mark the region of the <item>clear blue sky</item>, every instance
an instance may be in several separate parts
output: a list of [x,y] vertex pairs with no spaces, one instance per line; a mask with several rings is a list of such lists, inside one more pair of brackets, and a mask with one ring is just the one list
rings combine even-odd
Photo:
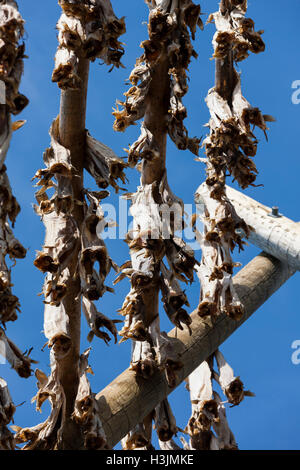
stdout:
[[[43,242],[44,226],[33,212],[34,190],[31,180],[37,169],[42,167],[42,153],[49,144],[48,130],[53,118],[58,114],[59,91],[56,85],[51,83],[54,56],[57,44],[55,25],[61,10],[54,1],[19,0],[19,6],[26,23],[26,51],[29,56],[20,90],[30,98],[30,104],[19,117],[28,121],[25,127],[14,134],[7,160],[8,172],[14,192],[23,210],[17,220],[15,233],[28,249],[27,259],[18,261],[13,271],[14,292],[20,297],[22,310],[18,321],[8,325],[8,334],[22,350],[34,346],[33,357],[39,361],[38,368],[49,372],[49,351],[41,349],[45,342],[43,334],[43,299],[37,295],[41,290],[43,277],[33,265],[35,254]],[[256,394],[256,398],[248,398],[238,407],[228,410],[228,419],[241,449],[300,449],[300,365],[291,364],[292,342],[300,338],[299,275],[295,275],[243,326],[223,345],[222,351],[246,386]],[[281,213],[295,221],[299,220],[299,128],[300,105],[291,104],[292,82],[300,80],[299,51],[299,28],[300,6],[299,0],[289,0],[288,4],[270,0],[249,0],[249,14],[256,21],[256,29],[265,29],[266,52],[257,56],[253,55],[241,64],[243,94],[255,106],[259,106],[263,113],[275,116],[278,122],[271,124],[268,144],[258,129],[260,143],[256,163],[259,170],[258,183],[263,183],[265,187],[251,188],[245,192],[268,206],[278,205]],[[94,136],[113,149],[120,157],[125,155],[124,149],[138,137],[139,126],[133,126],[123,134],[116,134],[112,128],[113,119],[111,112],[116,99],[120,99],[127,88],[125,82],[141,50],[138,44],[148,36],[145,24],[148,9],[142,0],[113,0],[116,15],[126,17],[127,33],[123,37],[126,51],[123,61],[126,68],[108,73],[108,68],[97,61],[91,66],[88,100],[87,127]],[[208,121],[208,112],[204,100],[208,89],[213,86],[214,66],[211,41],[215,26],[208,24],[203,32],[198,32],[195,43],[199,58],[190,65],[190,90],[184,101],[188,111],[187,125],[191,136],[203,136],[207,130],[202,126]],[[181,152],[169,141],[167,162],[169,182],[173,191],[187,203],[193,203],[193,193],[204,178],[204,165],[194,161],[193,155],[188,152]],[[107,346],[95,337],[90,359],[95,375],[91,379],[93,391],[99,391],[128,366],[130,357],[130,343]],[[36,391],[35,378],[21,379],[6,365],[0,365],[0,373],[8,382],[15,404],[26,403],[16,409],[15,423],[21,426],[31,426],[46,418],[49,410],[46,404],[42,415],[35,412],[35,407],[30,402]],[[117,286],[115,295],[107,293],[99,302],[98,309],[113,318],[117,318],[116,310],[120,307],[129,288],[129,283],[124,281]],[[180,428],[185,426],[190,413],[188,392],[181,386],[169,397]],[[127,245],[122,241],[108,241],[108,247],[113,258],[119,265],[128,259]],[[236,260],[246,263],[260,251],[250,245],[244,253],[235,255]],[[217,10],[217,0],[203,0],[201,4],[205,21],[209,13]],[[196,282],[187,292],[192,309],[198,304],[199,286]],[[132,192],[139,182],[136,170],[129,170],[127,189]],[[82,351],[87,345],[87,327],[82,321]],[[162,312],[162,329],[170,330],[171,326]],[[92,188],[93,182],[87,178],[85,183]],[[116,197],[112,194],[111,201],[117,203]]]

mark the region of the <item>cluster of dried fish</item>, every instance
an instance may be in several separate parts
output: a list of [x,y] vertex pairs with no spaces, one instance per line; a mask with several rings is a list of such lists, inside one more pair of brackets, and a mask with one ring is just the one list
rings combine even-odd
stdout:
[[[102,339],[107,343],[110,341],[109,335],[99,328],[106,328],[113,336],[116,343],[117,339],[117,331],[115,325],[119,320],[111,320],[97,310],[93,302],[103,296],[106,291],[113,292],[112,288],[105,286],[104,282],[112,266],[118,272],[118,268],[109,256],[105,245],[101,237],[101,231],[105,228],[106,222],[104,218],[104,214],[99,203],[99,199],[103,196],[101,192],[86,192],[86,196],[89,202],[85,215],[81,231],[81,248],[79,256],[79,271],[81,282],[82,305],[84,314],[91,330],[88,336],[89,341],[93,340],[94,335]],[[98,272],[95,267],[97,262],[99,266]]]
[[235,290],[232,279],[233,268],[239,266],[239,263],[234,263],[231,256],[231,253],[236,245],[241,249],[243,249],[242,233],[248,236],[251,229],[237,214],[231,203],[224,193],[221,201],[212,198],[208,185],[204,182],[196,192],[196,200],[198,211],[197,216],[202,222],[204,229],[203,234],[194,227],[196,238],[201,247],[202,253],[201,264],[196,267],[197,272],[201,286],[200,300],[198,308],[199,315],[203,317],[210,316],[213,318],[219,314],[224,313],[235,320],[241,319],[244,309]]
[[17,443],[29,442],[22,448],[25,450],[55,450],[57,447],[57,443],[56,432],[59,427],[66,404],[64,391],[59,381],[59,369],[58,364],[54,356],[55,352],[51,350],[50,358],[51,374],[48,376],[38,369],[35,372],[37,380],[38,392],[32,401],[36,401],[36,408],[39,412],[43,403],[47,400],[49,400],[51,407],[51,414],[45,421],[31,428],[22,428],[18,426],[14,426],[13,428],[16,432],[15,438]]
[[[117,103],[123,107],[114,111],[115,120],[114,129],[122,132],[130,125],[143,118],[140,137],[128,150],[128,164],[132,167],[136,165],[141,172],[141,183],[136,193],[127,195],[132,204],[130,211],[133,218],[133,228],[127,235],[126,241],[130,250],[131,260],[124,264],[116,282],[126,277],[130,278],[131,288],[119,312],[125,317],[125,324],[119,334],[125,339],[132,339],[131,369],[144,378],[149,378],[157,367],[164,370],[169,387],[175,387],[176,376],[182,364],[172,345],[172,340],[166,333],[161,331],[158,309],[160,290],[165,312],[172,323],[177,327],[190,329],[191,319],[184,307],[189,307],[187,297],[177,281],[192,282],[196,262],[193,252],[176,233],[185,227],[183,202],[173,194],[168,184],[165,163],[167,133],[181,151],[187,149],[198,155],[200,139],[189,137],[183,122],[187,114],[181,98],[188,92],[187,71],[192,56],[196,57],[191,41],[195,34],[197,26],[201,26],[200,7],[189,0],[146,1],[150,10],[148,26],[149,38],[141,43],[145,53],[138,59],[129,79],[133,86],[125,93],[126,101]],[[151,449],[151,423],[153,419],[161,442],[169,442],[177,430],[175,420],[166,400],[122,440],[123,449]]]
[[80,58],[86,58],[93,61],[99,58],[106,64],[118,67],[121,65],[120,60],[124,52],[122,45],[117,38],[125,32],[125,25],[124,18],[118,19],[115,15],[112,8],[110,0],[58,0],[63,11],[57,25],[59,46],[56,53],[55,62],[55,67],[52,77],[52,82],[57,82],[59,87],[63,89],[70,88],[80,88],[80,79],[78,75],[78,64]]
[[[96,336],[108,343],[111,339],[105,327],[117,341],[116,320],[111,320],[98,311],[94,303],[107,291],[114,291],[105,285],[105,280],[111,268],[118,269],[109,256],[101,234],[107,225],[100,202],[110,194],[104,189],[111,185],[118,191],[118,179],[125,183],[124,169],[127,164],[115,155],[110,149],[96,140],[86,131],[82,131],[82,154],[75,164],[74,148],[64,145],[61,130],[61,115],[55,119],[50,129],[51,145],[44,153],[45,168],[38,170],[34,177],[37,181],[36,210],[44,222],[46,234],[42,251],[38,252],[34,263],[46,276],[43,289],[45,309],[44,314],[44,331],[51,353],[51,375],[47,378],[41,371],[37,371],[39,393],[36,397],[37,410],[47,398],[53,411],[45,422],[31,429],[19,429],[16,438],[18,442],[28,442],[24,449],[57,449],[66,447],[64,434],[66,426],[76,426],[83,437],[85,449],[106,449],[106,440],[98,414],[97,407],[86,374],[88,370],[88,350],[79,358],[79,336],[75,330],[80,327],[80,305],[90,327],[89,342]],[[59,34],[59,45],[53,78],[64,91],[64,97],[68,92],[75,101],[77,94],[84,94],[86,85],[76,79],[77,67],[88,59],[93,61],[98,57],[108,64],[119,65],[123,50],[117,38],[126,31],[123,19],[118,20],[114,14],[109,0],[69,1],[60,0],[63,12],[58,24]],[[92,176],[101,190],[93,191],[84,189],[82,184],[84,167]],[[72,385],[68,385],[69,367],[75,370]],[[79,314],[74,327],[74,310]],[[50,189],[52,196],[47,196]],[[75,93],[72,88],[78,88]]]
[[[20,305],[17,297],[12,293],[11,270],[7,264],[7,257],[15,263],[15,259],[23,259],[26,255],[26,250],[14,236],[12,228],[20,211],[20,207],[16,199],[13,195],[4,163],[12,136],[13,131],[18,130],[26,121],[20,121],[12,122],[11,116],[19,114],[28,103],[28,99],[18,91],[23,71],[23,63],[25,48],[22,38],[24,34],[24,21],[19,13],[17,3],[11,0],[1,0],[0,5],[0,323],[3,327],[0,331],[0,352],[21,377],[28,378],[31,373],[31,365],[32,361],[29,356],[30,352],[23,354],[17,347],[6,335],[5,331],[7,322],[16,320]],[[12,418],[15,408],[10,397],[6,382],[0,378],[0,450],[11,450],[15,447],[12,435],[6,427]]]
[[[177,281],[192,282],[194,267],[196,262],[192,251],[180,238],[176,237],[176,231],[181,230],[184,226],[182,201],[173,194],[168,185],[165,166],[166,138],[167,132],[180,149],[189,149],[198,154],[199,139],[190,139],[183,124],[186,112],[181,100],[188,90],[186,73],[191,57],[196,55],[191,43],[188,27],[193,38],[197,27],[202,25],[200,18],[200,8],[191,1],[147,1],[150,10],[148,27],[149,39],[143,42],[144,53],[138,60],[129,78],[133,86],[125,93],[126,101],[122,103],[123,109],[115,111],[115,130],[122,131],[139,119],[144,118],[141,128],[141,137],[128,149],[128,164],[134,167],[140,160],[141,182],[136,193],[128,195],[132,203],[133,229],[126,235],[132,259],[122,266],[122,271],[116,282],[127,276],[131,283],[131,289],[124,302],[120,312],[125,318],[125,324],[120,334],[124,339],[133,339],[131,368],[144,377],[150,376],[157,365],[165,370],[168,382],[171,387],[175,385],[177,371],[181,366],[180,360],[174,356],[170,339],[166,334],[160,331],[158,312],[158,296],[161,291],[165,311],[173,324],[181,329],[186,325],[188,329],[191,321],[184,307],[189,305],[187,298]],[[168,268],[164,262],[164,257],[168,261]]]
[[0,377],[0,450],[14,450],[15,446],[14,436],[10,431],[7,426],[12,421],[15,411],[15,407],[13,403],[5,380]]
[[[255,396],[252,392],[244,390],[243,384],[239,377],[235,377],[232,369],[225,359],[221,352],[218,349],[214,354],[194,370],[187,380],[187,387],[190,392],[190,398],[192,406],[192,413],[185,431],[190,437],[188,444],[183,437],[181,440],[186,450],[237,450],[238,448],[233,434],[228,424],[224,405],[227,402],[234,406],[239,405],[245,396]],[[216,391],[213,391],[213,379],[219,384],[227,400],[224,402]],[[214,358],[216,361],[218,369],[218,373],[213,370]]]
[[[46,306],[45,312],[52,311],[48,318],[55,318],[55,308],[60,312],[59,316],[65,325],[62,302],[68,290],[68,281],[76,274],[78,267],[81,284],[81,293],[83,297],[83,309],[93,333],[108,341],[107,335],[98,331],[101,326],[108,326],[112,333],[116,335],[115,329],[108,319],[98,312],[92,302],[99,299],[106,290],[112,290],[103,284],[112,266],[117,270],[116,266],[108,255],[107,250],[101,236],[106,224],[100,201],[109,195],[108,191],[91,191],[83,190],[83,200],[76,200],[73,196],[72,179],[75,173],[71,161],[70,151],[59,143],[59,118],[57,118],[50,128],[51,146],[44,154],[45,169],[38,170],[35,176],[39,180],[36,186],[41,186],[36,195],[39,205],[36,209],[41,216],[46,228],[46,235],[43,250],[38,253],[34,263],[36,267],[47,274],[43,290]],[[101,175],[100,188],[111,184],[117,189],[116,179],[121,177],[123,182],[125,177],[123,170],[126,164],[109,150],[110,154],[106,151],[107,147],[88,135],[86,146],[85,165],[98,169],[90,172],[98,181],[96,175]],[[83,206],[83,221],[80,229],[72,212],[76,205]],[[49,200],[46,192],[51,187],[55,192]],[[73,264],[74,252],[78,252],[77,263]],[[96,268],[96,262],[99,266],[98,272]],[[107,184],[103,184],[104,179]]]
[[89,350],[88,348],[80,357],[79,370],[79,385],[75,403],[74,418],[78,423],[82,424],[84,431],[84,445],[87,450],[94,450],[99,449],[103,450],[108,449],[106,438],[99,415],[99,412],[97,407],[97,403],[91,390],[90,384],[87,378],[87,373],[93,373],[88,364]]
[[[58,430],[63,419],[66,402],[64,390],[60,381],[60,364],[69,353],[72,347],[72,342],[69,324],[69,318],[64,301],[70,280],[75,275],[76,269],[73,260],[74,253],[78,252],[80,244],[80,232],[72,211],[77,201],[74,200],[72,182],[73,170],[70,153],[60,142],[59,135],[59,117],[53,123],[50,130],[51,142],[51,147],[44,152],[44,162],[47,167],[38,171],[34,178],[38,178],[36,197],[38,204],[35,208],[37,213],[41,216],[46,228],[46,233],[43,250],[37,253],[34,265],[44,273],[47,273],[43,289],[45,307],[44,312],[44,333],[47,339],[47,345],[51,348],[50,357],[51,372],[48,378],[41,370],[36,370],[38,392],[35,398],[37,411],[48,398],[51,406],[51,412],[46,421],[31,428],[23,428],[15,427],[17,443],[30,441],[23,448],[27,450],[44,450],[57,448],[58,442]],[[54,190],[52,197],[48,197],[47,192],[50,189]]]
[[[182,102],[182,98],[188,92],[187,76],[186,72],[192,57],[198,57],[192,45],[189,30],[194,40],[197,25],[202,28],[202,22],[200,18],[200,6],[195,4],[190,0],[146,0],[150,10],[148,27],[149,39],[140,43],[144,50],[143,55],[137,60],[136,65],[129,78],[132,86],[125,94],[126,102],[116,102],[124,108],[113,113],[116,119],[114,129],[118,131],[123,131],[130,125],[142,118],[148,113],[151,105],[149,92],[158,63],[164,61],[166,65],[165,74],[169,75],[168,88],[168,95],[164,99],[169,101],[164,126],[170,137],[179,149],[188,149],[197,155],[199,150],[199,138],[189,138],[183,122],[187,115],[186,109]],[[128,150],[128,162],[133,167],[140,159],[159,159],[159,150],[155,137],[147,125],[147,118],[141,125],[141,134],[139,138]]]
[[[225,406],[228,402],[231,406],[238,406],[245,397],[254,397],[253,393],[244,389],[244,385],[240,378],[235,376],[233,370],[219,350],[217,351],[193,371],[188,378],[186,387],[189,391],[192,408],[192,413],[185,430],[180,429],[177,425],[169,403],[167,399],[160,403],[151,414],[146,417],[143,422],[138,424],[122,441],[123,450],[150,450],[154,448],[151,443],[152,435],[152,424],[157,433],[160,450],[181,450],[180,446],[175,442],[174,437],[180,432],[189,437],[189,442],[183,437],[179,437],[184,450],[237,450],[238,447],[233,434],[228,424]],[[219,385],[225,397],[225,402],[213,388],[213,380]],[[218,372],[213,369],[215,360]]]
[[151,442],[152,438],[152,425],[156,431],[159,441],[159,445],[162,450],[175,450],[179,448],[172,439],[174,435],[176,435],[179,430],[177,427],[175,418],[173,414],[169,403],[167,399],[166,399],[159,403],[156,407],[144,420],[144,421],[136,426],[121,440],[122,444],[123,450],[155,450]]
[[[44,154],[45,169],[39,170],[36,174],[40,188],[36,194],[39,205],[35,210],[41,216],[46,228],[46,234],[43,250],[36,255],[35,266],[46,274],[43,292],[45,297],[44,326],[44,333],[51,349],[52,365],[51,375],[43,385],[43,397],[49,398],[52,408],[51,414],[46,422],[34,429],[20,430],[17,436],[18,441],[30,440],[25,449],[57,447],[59,440],[59,432],[55,438],[61,412],[64,401],[64,391],[59,379],[60,363],[72,349],[72,339],[65,300],[70,282],[76,277],[80,278],[80,290],[77,295],[82,297],[82,308],[90,328],[89,341],[96,335],[107,343],[110,341],[110,336],[100,328],[107,328],[116,339],[117,333],[115,323],[97,310],[93,302],[99,299],[109,287],[105,286],[104,282],[112,266],[117,269],[108,255],[101,233],[106,224],[100,201],[108,195],[107,191],[95,192],[84,190],[83,200],[76,200],[73,195],[73,187],[74,169],[71,163],[70,151],[61,145],[59,137],[59,117],[52,124],[50,132],[51,146]],[[106,161],[95,148],[99,143],[93,138],[93,145],[86,145],[87,161],[92,151],[95,163],[105,168],[109,181],[115,181],[115,174],[112,175]],[[99,423],[92,423],[86,441],[89,448],[93,445],[98,445],[102,429]],[[83,221],[80,228],[77,223],[73,213],[75,205],[83,207]],[[76,421],[83,423],[86,433],[91,419],[81,418],[77,412]],[[88,384],[84,369],[81,374],[78,393],[82,392],[81,381]],[[44,390],[49,389],[49,384],[56,390],[48,396]],[[50,188],[54,188],[54,193],[49,200],[46,191]],[[96,420],[97,413],[95,409],[92,414]],[[96,263],[100,264],[97,271],[95,267]],[[92,431],[95,424],[96,430]]]
[[234,62],[244,60],[248,55],[248,50],[257,53],[263,51],[265,46],[261,38],[262,32],[254,32],[254,22],[245,16],[247,8],[247,1],[221,0],[219,11],[210,16],[209,21],[214,21],[217,31],[213,39],[214,55],[216,62],[216,86],[209,91],[206,101],[211,115],[209,123],[210,133],[204,141],[207,159],[198,159],[206,162],[207,181],[197,190],[196,200],[202,207],[200,217],[204,225],[204,234],[197,233],[202,250],[202,262],[197,271],[201,284],[201,293],[199,307],[199,316],[216,315],[223,312],[237,321],[243,316],[243,307],[234,289],[231,277],[233,269],[237,264],[232,261],[231,253],[236,245],[243,250],[242,235],[248,236],[251,229],[236,213],[225,192],[225,178],[228,171],[243,189],[254,184],[257,170],[251,157],[255,156],[258,142],[251,128],[257,126],[266,134],[267,126],[266,121],[274,120],[269,116],[262,115],[259,109],[252,107],[242,95],[240,76],[234,68]]
[[[163,204],[165,211],[161,210],[162,206],[157,204],[155,197],[156,183],[139,186],[137,193],[129,196],[132,200],[131,213],[133,217],[133,227],[127,236],[127,242],[130,248],[131,260],[124,264],[116,282],[126,277],[130,278],[131,288],[119,312],[125,317],[125,323],[123,328],[119,333],[124,339],[133,339],[133,346],[131,362],[131,368],[144,377],[150,377],[156,365],[165,369],[169,385],[174,387],[176,370],[181,367],[180,361],[172,352],[171,340],[160,330],[158,312],[158,295],[161,290],[164,308],[171,322],[182,330],[185,324],[189,329],[191,318],[183,307],[189,306],[187,298],[177,280],[192,281],[195,262],[192,250],[188,248],[182,240],[174,236],[175,220],[182,225],[182,205]],[[168,194],[163,186],[165,178],[160,188],[160,196]],[[164,257],[168,262],[168,268],[164,262]],[[173,198],[165,199],[171,202]]]
[[0,323],[16,320],[19,303],[17,298],[11,293],[11,274],[5,259],[6,255],[13,260],[17,258],[25,258],[26,250],[14,236],[10,226],[9,220],[13,227],[20,210],[20,206],[13,195],[4,163],[13,132],[23,125],[25,121],[19,121],[12,123],[11,116],[20,113],[28,103],[28,99],[19,93],[19,87],[23,70],[24,44],[20,44],[24,31],[24,22],[18,10],[16,2],[8,0],[1,2],[0,8],[0,132],[0,246]]

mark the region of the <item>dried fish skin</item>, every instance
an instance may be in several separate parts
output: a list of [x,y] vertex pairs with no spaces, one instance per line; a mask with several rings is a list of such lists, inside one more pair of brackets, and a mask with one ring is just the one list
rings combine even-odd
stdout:
[[98,0],[93,3],[89,1],[82,2],[58,1],[63,11],[57,24],[59,45],[55,57],[55,67],[52,76],[52,81],[57,83],[60,88],[64,90],[69,89],[79,89],[81,85],[77,70],[79,58],[84,57],[92,61],[100,59],[106,64],[118,67],[122,66],[121,61],[124,49],[118,37],[126,32],[126,30],[124,18],[118,19],[113,11],[110,0]]

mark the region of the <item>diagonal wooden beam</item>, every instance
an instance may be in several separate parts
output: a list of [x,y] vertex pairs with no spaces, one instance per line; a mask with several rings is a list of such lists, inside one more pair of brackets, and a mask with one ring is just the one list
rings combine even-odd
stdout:
[[[168,334],[172,339],[174,350],[179,353],[183,366],[178,375],[176,387],[202,362],[210,355],[263,304],[266,300],[286,282],[295,273],[288,266],[279,260],[265,253],[261,253],[242,269],[234,278],[234,284],[238,294],[245,307],[245,314],[241,321],[236,322],[224,315],[220,315],[215,324],[208,320],[201,319],[194,310],[192,314],[193,321],[192,326],[192,335],[190,336],[187,330],[181,331],[174,329]],[[168,396],[174,389],[169,388],[163,372],[158,371],[148,380],[137,377],[134,372],[127,369],[103,390],[96,395],[100,414],[109,445],[113,447],[137,424],[154,409],[156,405]]]
[[[249,241],[261,249],[286,263],[294,270],[300,270],[300,224],[282,215],[277,213],[277,208],[272,209],[236,190],[226,185],[226,192],[227,196],[232,203],[237,213],[248,225],[253,227],[254,231],[250,233]],[[196,203],[201,197],[201,192],[206,189],[202,183],[197,190],[195,195]]]

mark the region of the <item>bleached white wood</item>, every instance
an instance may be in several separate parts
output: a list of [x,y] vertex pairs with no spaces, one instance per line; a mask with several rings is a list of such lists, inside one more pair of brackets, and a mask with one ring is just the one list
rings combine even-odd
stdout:
[[[249,241],[263,250],[288,264],[293,270],[300,270],[300,224],[282,215],[278,217],[272,217],[272,209],[243,194],[227,185],[226,192],[228,197],[234,206],[237,213],[240,217],[244,219],[247,224],[253,227],[255,231],[251,232],[249,237]],[[201,194],[203,184],[197,189],[197,194]]]

